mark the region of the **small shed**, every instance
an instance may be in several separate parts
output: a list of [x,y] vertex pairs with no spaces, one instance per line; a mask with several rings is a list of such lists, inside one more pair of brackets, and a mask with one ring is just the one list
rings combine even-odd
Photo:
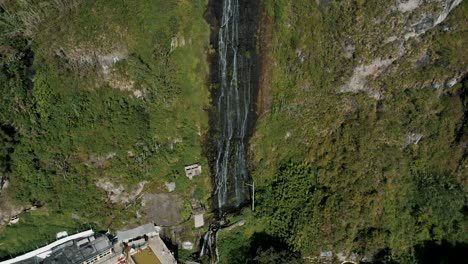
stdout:
[[190,165],[186,166],[185,165],[185,170],[186,176],[190,179],[194,178],[193,177],[193,176],[197,176],[201,174],[202,172],[202,168],[200,164],[198,163]]

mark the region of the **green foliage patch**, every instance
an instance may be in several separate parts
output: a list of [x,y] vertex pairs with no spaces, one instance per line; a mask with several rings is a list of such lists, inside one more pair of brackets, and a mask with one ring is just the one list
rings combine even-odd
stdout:
[[[367,88],[382,94],[377,100],[366,92],[346,93],[340,92],[340,87],[349,80],[357,66],[367,64],[378,58],[385,59],[398,53],[400,48],[384,41],[391,31],[400,35],[405,25],[398,22],[401,14],[389,11],[393,1],[276,1],[265,1],[266,14],[274,21],[267,47],[262,47],[267,62],[266,74],[271,77],[270,84],[271,107],[260,120],[252,142],[254,178],[258,184],[258,217],[271,226],[267,233],[282,238],[295,250],[306,256],[315,256],[321,251],[354,252],[364,256],[372,256],[386,250],[396,259],[416,255],[414,247],[430,241],[439,244],[445,241],[451,245],[468,242],[465,205],[467,201],[466,168],[466,99],[461,85],[436,89],[459,72],[466,72],[466,49],[459,45],[466,41],[466,2],[459,5],[444,24],[451,30],[443,30],[441,25],[405,45],[408,52],[393,63],[377,78],[368,78]],[[429,55],[428,64],[421,65],[420,58]],[[422,136],[417,142],[410,140],[415,135]],[[347,54],[347,46],[352,46],[352,55]]]
[[[205,82],[208,71],[206,53],[209,37],[209,28],[203,17],[207,2],[203,0],[191,1],[102,1],[46,0],[41,1],[8,1],[2,3],[0,28],[1,98],[0,125],[14,128],[14,135],[1,136],[2,152],[2,171],[8,169],[9,186],[5,195],[13,197],[18,204],[26,206],[32,202],[40,202],[51,215],[58,215],[57,225],[60,226],[60,216],[76,213],[100,227],[115,228],[136,221],[135,215],[122,213],[123,205],[111,204],[105,192],[94,184],[100,179],[107,180],[131,190],[138,182],[147,181],[146,192],[161,192],[165,181],[177,181],[176,191],[186,200],[194,188],[198,196],[204,204],[211,191],[210,181],[207,170],[191,183],[184,175],[184,165],[200,162],[207,169],[207,160],[202,154],[203,139],[208,127],[208,114],[204,109],[209,105],[209,93]],[[27,232],[27,226],[50,231],[41,217],[31,214],[26,222],[21,221],[16,228],[6,228],[2,242],[7,243],[22,232]],[[0,255],[14,254],[30,241],[40,242],[38,238],[18,236],[15,248]],[[78,223],[71,222],[65,227],[76,227]]]

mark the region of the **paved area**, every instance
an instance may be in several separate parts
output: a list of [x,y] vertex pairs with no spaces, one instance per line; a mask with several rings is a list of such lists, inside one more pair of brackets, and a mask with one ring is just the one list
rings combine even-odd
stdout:
[[182,222],[182,218],[180,210],[183,203],[176,193],[162,193],[160,194],[144,194],[142,202],[144,205],[146,211],[146,215],[148,222],[153,222],[157,225],[162,226],[169,226],[178,224]]

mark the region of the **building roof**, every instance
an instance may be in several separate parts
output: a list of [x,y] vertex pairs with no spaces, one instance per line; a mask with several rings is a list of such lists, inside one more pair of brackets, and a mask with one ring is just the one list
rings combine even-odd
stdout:
[[186,170],[191,170],[200,168],[202,166],[198,163],[196,163],[194,164],[185,166],[185,170],[188,171]]
[[95,238],[92,236],[90,237],[77,239],[68,241],[53,248],[48,252],[43,254],[47,256],[43,259],[37,256],[24,260],[15,263],[20,264],[35,264],[39,263],[44,264],[77,264],[81,263],[98,255],[106,251],[111,248],[111,244],[109,240],[106,236],[102,236]]
[[129,240],[146,235],[157,235],[156,229],[154,225],[154,224],[149,223],[149,224],[142,225],[132,229],[123,231],[117,231],[118,242],[119,241],[125,241]]
[[47,255],[53,252],[53,250],[57,248],[61,245],[68,242],[76,239],[88,237],[94,234],[94,230],[88,230],[83,232],[72,235],[58,240],[48,245],[43,247],[27,253],[23,255],[1,262],[1,264],[23,263],[26,264],[33,263],[37,263],[37,256],[42,255]]
[[42,260],[36,257],[35,257],[28,259],[17,262],[19,264],[37,264],[41,262]]
[[201,174],[202,170],[201,172],[201,165],[197,163],[196,164],[188,165],[190,166],[185,166],[185,172],[187,177],[191,178],[192,176],[196,176]]
[[70,241],[65,244],[60,245],[60,246],[53,250],[52,254],[48,257],[44,259],[43,264],[69,264],[81,263],[102,253],[111,248],[111,244],[109,240],[106,236],[101,236],[94,239],[91,237],[79,240]]

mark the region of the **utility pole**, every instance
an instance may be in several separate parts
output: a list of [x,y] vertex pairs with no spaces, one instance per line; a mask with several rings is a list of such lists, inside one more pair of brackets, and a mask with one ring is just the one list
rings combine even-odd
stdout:
[[246,185],[251,187],[252,189],[252,212],[256,211],[255,210],[255,184],[253,180],[252,179],[252,184],[244,183]]

